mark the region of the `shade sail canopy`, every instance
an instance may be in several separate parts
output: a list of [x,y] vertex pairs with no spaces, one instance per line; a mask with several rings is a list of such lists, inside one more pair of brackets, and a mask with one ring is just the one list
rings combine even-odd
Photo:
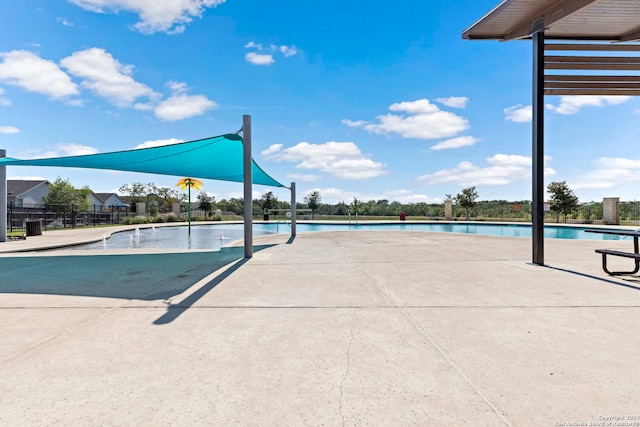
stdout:
[[[0,166],[34,166],[67,167],[114,170],[169,175],[236,182],[243,182],[243,139],[237,134],[226,134],[219,136],[164,146],[88,155],[35,159],[0,158]],[[266,186],[281,187],[285,186],[264,172],[252,158],[252,183]]]
[[463,39],[487,39],[510,40],[530,37],[532,33],[544,29],[546,39],[583,40],[598,40],[620,42],[640,40],[640,1],[634,0],[504,0],[474,24],[463,32]]

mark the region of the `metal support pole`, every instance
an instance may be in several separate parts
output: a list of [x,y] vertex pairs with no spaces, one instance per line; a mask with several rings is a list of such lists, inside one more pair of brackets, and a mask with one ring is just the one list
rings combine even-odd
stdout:
[[297,222],[296,215],[296,184],[295,182],[291,182],[291,188],[290,186],[291,196],[291,236],[294,237],[296,236],[296,220]]
[[[0,242],[7,242],[7,194],[8,190],[7,185],[6,166],[0,166]],[[0,158],[6,157],[6,150],[0,149]]]
[[544,182],[544,31],[538,31],[532,35],[533,39],[533,88],[532,111],[533,115],[532,126],[532,260],[533,264],[544,265],[544,197],[545,193]]
[[253,210],[252,201],[252,164],[251,141],[251,115],[243,115],[243,158],[244,180],[244,254],[245,258],[251,258],[253,250],[252,221]]

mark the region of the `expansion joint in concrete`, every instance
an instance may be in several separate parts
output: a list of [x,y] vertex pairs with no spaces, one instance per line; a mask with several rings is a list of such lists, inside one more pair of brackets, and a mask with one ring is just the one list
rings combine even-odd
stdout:
[[357,309],[353,309],[353,317],[350,332],[350,339],[347,347],[346,358],[346,370],[344,375],[340,383],[340,387],[339,388],[340,392],[339,401],[339,411],[342,421],[343,427],[345,424],[345,419],[344,415],[342,411],[343,401],[343,387],[345,382],[348,377],[350,369],[350,353],[352,344],[354,337],[354,332],[356,320]]

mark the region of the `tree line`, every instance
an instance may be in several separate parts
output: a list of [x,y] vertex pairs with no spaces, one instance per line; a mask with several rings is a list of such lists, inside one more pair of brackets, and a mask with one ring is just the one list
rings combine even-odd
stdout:
[[[402,214],[431,218],[445,217],[444,205],[440,203],[403,203],[384,199],[363,201],[355,197],[348,204],[343,201],[333,204],[322,203],[322,194],[317,190],[309,193],[296,205],[296,209],[310,209],[312,220],[317,215],[361,215],[374,217],[398,216]],[[530,218],[530,202],[526,200],[511,202],[505,200],[477,201],[479,195],[475,187],[469,187],[454,196],[446,193],[445,200],[450,200],[454,208],[453,216],[467,219],[480,208],[484,217],[496,217]],[[135,213],[136,202],[145,202],[149,216],[171,212],[174,203],[186,203],[187,195],[175,189],[148,183],[135,182],[122,185],[119,189],[122,199],[129,204]],[[68,181],[58,177],[51,185],[43,202],[52,206],[74,205],[79,210],[88,210],[90,190],[88,186],[76,188]],[[548,201],[550,210],[555,216],[558,223],[561,215],[566,219],[575,212],[580,205],[578,198],[564,180],[550,183],[546,188],[550,196]],[[216,210],[242,215],[244,203],[242,198],[233,198],[216,200],[214,196],[202,190],[196,197],[196,208],[205,212],[211,217]],[[272,210],[290,210],[290,202],[278,200],[274,193],[270,191],[253,201],[254,216]]]

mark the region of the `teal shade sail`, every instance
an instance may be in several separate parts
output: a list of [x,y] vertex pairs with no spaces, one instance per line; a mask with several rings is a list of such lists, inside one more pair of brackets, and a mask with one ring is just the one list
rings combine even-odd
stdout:
[[[232,133],[209,138],[163,146],[88,155],[35,159],[0,158],[0,166],[34,166],[67,167],[114,170],[169,175],[236,182],[243,182],[243,139],[238,135]],[[266,173],[252,160],[252,184],[278,187],[285,187]]]

